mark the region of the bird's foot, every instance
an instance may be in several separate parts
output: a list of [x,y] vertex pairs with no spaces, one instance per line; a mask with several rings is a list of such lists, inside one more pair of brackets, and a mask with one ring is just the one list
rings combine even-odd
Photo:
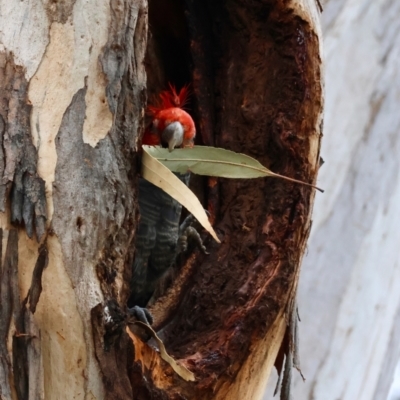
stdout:
[[192,226],[188,226],[185,230],[180,236],[178,240],[178,250],[179,248],[178,254],[187,250],[189,241],[192,241],[195,245],[197,247],[206,255],[210,254],[208,253],[206,248],[203,243],[203,241],[200,235],[197,230],[193,227]]
[[128,313],[130,316],[135,318],[135,319],[148,325],[152,325],[153,323],[153,317],[149,311],[146,308],[138,306],[135,306],[131,308],[128,308]]
[[[187,251],[189,241],[193,241],[194,244],[205,254],[209,254],[206,248],[203,243],[203,241],[198,231],[192,226],[196,221],[193,215],[189,214],[185,219],[180,226],[179,232],[178,245],[178,250],[177,254]],[[208,211],[205,212],[209,215]]]

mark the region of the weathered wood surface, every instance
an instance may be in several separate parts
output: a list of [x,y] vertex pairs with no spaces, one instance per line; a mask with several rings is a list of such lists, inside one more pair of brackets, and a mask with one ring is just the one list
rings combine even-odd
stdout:
[[[324,196],[318,196],[314,207],[313,224],[307,255],[304,260],[299,287],[300,325],[300,349],[306,382],[296,378],[294,396],[297,400],[386,400],[396,364],[400,356],[400,252],[400,173],[400,2],[396,0],[358,1],[328,0],[322,15],[325,53],[326,97],[323,140],[321,154],[326,162],[320,172],[318,182],[326,191]],[[265,399],[272,398],[269,392]]]
[[[196,374],[196,383],[183,383],[146,343],[135,348],[125,332],[125,312],[136,222],[137,141],[143,129],[146,92],[155,93],[170,80],[178,84],[193,77],[193,111],[199,130],[199,140],[250,154],[278,173],[313,183],[318,172],[323,98],[321,71],[321,43],[315,0],[272,1],[244,0],[186,2],[186,13],[180,2],[152,1],[149,9],[158,12],[148,24],[146,0],[31,2],[0,0],[2,16],[0,57],[1,129],[2,136],[0,201],[5,211],[1,216],[3,259],[1,271],[0,358],[1,396],[8,400],[14,392],[19,399],[87,398],[92,399],[255,399],[260,398],[289,321],[287,311],[295,296],[300,264],[308,238],[314,192],[309,188],[277,180],[233,181],[222,180],[209,193],[217,230],[223,242],[221,246],[210,245],[210,257],[195,255],[189,279],[176,291],[181,301],[163,328],[167,349]],[[147,73],[149,80],[146,88],[145,53],[149,25],[154,49],[147,53]],[[209,17],[206,25],[200,16]]]
[[[116,398],[120,395],[113,385],[127,391],[130,387],[126,374],[111,376],[109,386],[103,380],[104,345],[92,341],[98,320],[92,320],[91,309],[100,303],[105,306],[109,298],[126,301],[126,266],[133,255],[132,241],[136,219],[134,196],[136,165],[135,154],[137,134],[140,133],[145,102],[145,82],[144,57],[147,33],[146,2],[125,0],[42,2],[4,1],[0,1],[1,19],[0,84],[1,100],[1,189],[2,227],[4,231],[3,249],[7,247],[1,277],[1,336],[0,397],[6,399],[16,392],[19,399]],[[10,229],[10,222],[19,229]]]

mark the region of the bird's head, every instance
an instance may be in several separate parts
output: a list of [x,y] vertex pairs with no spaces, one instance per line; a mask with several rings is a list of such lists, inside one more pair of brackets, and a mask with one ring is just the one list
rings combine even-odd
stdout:
[[170,89],[160,93],[158,102],[148,106],[148,111],[153,118],[144,135],[142,143],[153,145],[162,144],[171,151],[177,147],[193,147],[196,133],[195,125],[192,118],[183,108],[187,102],[189,86],[184,86],[178,93],[173,85],[170,84]]

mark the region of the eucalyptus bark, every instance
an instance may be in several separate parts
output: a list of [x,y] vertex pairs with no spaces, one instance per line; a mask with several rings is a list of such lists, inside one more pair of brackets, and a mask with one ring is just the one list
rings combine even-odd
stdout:
[[305,384],[296,378],[294,386],[295,399],[342,400],[386,400],[400,354],[400,261],[399,254],[400,232],[398,225],[400,214],[400,178],[399,174],[400,134],[400,78],[400,3],[395,0],[345,2],[341,0],[329,0],[324,7],[322,22],[326,52],[326,100],[323,144],[321,154],[326,162],[321,169],[319,183],[329,196],[320,196],[315,203],[314,222],[299,288],[301,349]]
[[312,0],[274,1],[173,1],[166,8],[163,1],[128,0],[74,1],[33,3],[3,0],[0,4],[4,20],[0,64],[2,162],[0,194],[2,238],[0,341],[0,394],[3,399],[77,398],[148,399],[156,398],[225,399],[260,399],[287,328],[288,312],[293,307],[301,261],[309,232],[314,193],[311,189],[277,180],[238,181],[210,180],[202,195],[209,207],[222,245],[208,243],[209,257],[194,252],[185,263],[170,290],[152,306],[156,327],[161,330],[168,351],[195,374],[196,382],[183,382],[149,345],[127,335],[126,309],[137,219],[136,185],[139,171],[138,144],[143,131],[147,95],[157,93],[169,80],[178,85],[192,81],[193,93],[192,111],[197,124],[199,141],[245,153],[257,158],[274,172],[315,183],[319,162],[323,97],[321,78],[321,41],[316,4]]

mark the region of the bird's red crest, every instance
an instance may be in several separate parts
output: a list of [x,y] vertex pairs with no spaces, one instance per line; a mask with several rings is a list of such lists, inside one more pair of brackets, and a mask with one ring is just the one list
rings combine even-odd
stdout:
[[189,90],[189,84],[182,87],[178,95],[176,87],[169,82],[169,90],[162,91],[159,96],[160,98],[157,104],[152,105],[148,105],[148,110],[150,114],[154,116],[156,114],[160,111],[170,108],[181,108],[183,109],[186,105],[188,100]]
[[158,99],[152,104],[148,105],[147,112],[152,116],[152,122],[147,126],[142,140],[142,144],[151,145],[157,145],[161,144],[162,137],[161,136],[167,125],[174,121],[179,121],[184,128],[184,134],[183,147],[192,147],[194,138],[196,133],[194,122],[190,115],[183,109],[188,101],[189,89],[189,85],[185,85],[178,93],[174,85],[169,84],[169,89],[161,92]]

